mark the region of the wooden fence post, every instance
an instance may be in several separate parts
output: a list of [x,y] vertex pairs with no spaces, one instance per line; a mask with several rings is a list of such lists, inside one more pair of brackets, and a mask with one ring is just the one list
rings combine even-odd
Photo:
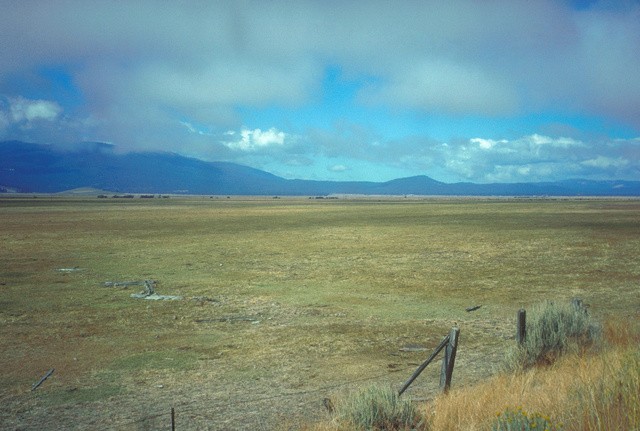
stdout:
[[441,371],[440,383],[440,387],[444,393],[447,393],[450,387],[455,362],[459,333],[459,328],[453,327],[451,330],[449,337],[449,341],[444,354]]
[[413,374],[405,383],[399,391],[398,396],[401,396],[403,393],[412,383],[435,357],[448,343],[451,335],[447,335],[440,344],[429,357],[428,359],[423,362]]
[[174,407],[171,407],[171,430],[174,431],[175,431],[175,414]]
[[582,312],[586,313],[586,310],[583,303],[582,299],[573,299],[572,302],[573,308],[574,306],[574,311],[578,312]]
[[520,309],[517,314],[517,336],[516,334],[517,345],[521,347],[524,342],[526,337],[526,310]]

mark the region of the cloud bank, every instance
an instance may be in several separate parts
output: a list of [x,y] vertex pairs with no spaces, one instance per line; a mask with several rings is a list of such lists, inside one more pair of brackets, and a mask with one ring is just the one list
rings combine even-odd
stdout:
[[[319,157],[324,170],[335,175],[361,175],[364,171],[350,168],[350,164],[383,164],[396,173],[440,175],[444,179],[498,181],[554,179],[560,175],[620,176],[629,179],[637,174],[640,125],[640,6],[634,2],[594,2],[586,6],[560,1],[501,0],[490,2],[472,0],[436,1],[274,1],[104,2],[95,0],[55,2],[34,0],[23,2],[2,1],[0,21],[0,138],[55,142],[86,140],[113,142],[126,151],[169,150],[211,159],[237,161],[256,166],[309,166],[309,160]],[[559,118],[579,129],[593,119],[622,134],[593,133],[579,137],[533,130],[548,118]],[[338,103],[325,107],[328,69],[337,67],[354,88]],[[453,125],[444,137],[404,130],[410,118],[429,125],[432,118],[448,118]],[[469,117],[497,125],[489,133],[461,132],[454,126]],[[379,112],[395,121],[386,131],[366,113]],[[513,130],[518,118],[541,118],[535,125]]]

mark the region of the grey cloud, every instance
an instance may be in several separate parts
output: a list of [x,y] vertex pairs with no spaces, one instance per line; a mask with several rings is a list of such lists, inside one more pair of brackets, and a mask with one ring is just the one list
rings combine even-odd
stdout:
[[469,68],[459,64],[448,64],[437,62],[417,66],[397,76],[382,89],[370,88],[368,94],[361,92],[361,99],[366,103],[382,104],[387,103],[406,109],[413,108],[423,111],[432,111],[460,115],[464,115],[472,112],[477,115],[496,115],[511,114],[520,110],[517,89],[505,81],[485,73],[477,67]]
[[[640,81],[638,74],[640,29],[639,7],[625,8],[623,12],[595,10],[571,11],[558,2],[499,1],[495,2],[461,1],[446,2],[412,1],[393,3],[382,0],[338,2],[151,2],[15,2],[4,8],[1,34],[6,50],[0,58],[0,70],[16,72],[48,63],[84,64],[80,69],[96,70],[107,64],[123,81],[115,97],[154,97],[157,103],[178,103],[189,111],[204,103],[231,107],[238,104],[303,103],[312,94],[322,74],[322,62],[335,61],[353,73],[380,76],[382,86],[363,98],[428,111],[490,114],[514,112],[534,100],[543,105],[561,103],[574,109],[601,112],[638,124]],[[103,84],[108,88],[115,86],[102,74],[103,81],[83,79],[85,92]]]
[[[374,77],[375,85],[363,87],[358,95],[359,103],[458,115],[505,116],[536,112],[549,107],[564,113],[602,115],[640,130],[640,7],[631,3],[622,9],[594,7],[576,12],[557,1],[413,1],[389,2],[385,0],[323,1],[225,1],[162,2],[144,0],[132,2],[74,1],[3,1],[0,22],[0,93],[11,90],[8,77],[31,73],[46,65],[63,65],[83,95],[85,118],[74,119],[61,114],[39,123],[40,130],[19,130],[9,110],[0,115],[0,127],[4,132],[36,138],[46,135],[57,139],[72,136],[108,141],[133,149],[168,149],[247,161],[224,144],[222,132],[231,129],[239,131],[243,123],[237,107],[303,106],[319,92],[325,66],[338,65],[348,77]],[[530,136],[482,148],[467,139],[444,144],[421,136],[391,141],[358,124],[336,123],[333,130],[309,129],[282,147],[262,148],[259,156],[284,161],[307,160],[311,156],[342,157],[407,166],[414,170],[450,169],[463,179],[536,178],[559,171],[560,158],[567,157],[574,173],[614,172],[627,177],[637,171],[637,144],[629,141],[562,147],[556,138],[551,144],[539,144]],[[213,133],[207,136],[192,133],[179,121],[184,120],[202,125]],[[58,128],[63,125],[69,129],[62,135]]]

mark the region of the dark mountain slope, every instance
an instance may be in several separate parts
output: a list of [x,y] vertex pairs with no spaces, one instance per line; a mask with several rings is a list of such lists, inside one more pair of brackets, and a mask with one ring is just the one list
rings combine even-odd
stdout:
[[85,143],[68,147],[63,151],[53,146],[10,141],[0,143],[0,191],[15,190],[23,192],[55,193],[67,190],[88,187],[116,192],[155,194],[172,193],[226,195],[326,195],[333,194],[408,195],[528,196],[537,195],[570,196],[586,195],[597,196],[640,196],[640,182],[628,181],[600,181],[570,180],[548,183],[484,184],[463,183],[449,184],[436,181],[426,176],[418,176],[398,179],[382,183],[370,182],[344,182],[297,180],[287,180],[257,169],[226,162],[207,162],[167,152],[118,154],[112,145],[101,143]]

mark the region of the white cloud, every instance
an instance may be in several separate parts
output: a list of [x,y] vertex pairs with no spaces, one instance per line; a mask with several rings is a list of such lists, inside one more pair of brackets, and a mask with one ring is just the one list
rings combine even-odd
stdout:
[[229,149],[247,152],[251,152],[268,149],[275,147],[277,148],[283,146],[285,142],[286,134],[280,131],[275,128],[271,128],[264,132],[260,129],[251,130],[246,128],[244,128],[240,131],[239,136],[233,131],[226,132],[226,136],[237,138],[233,140],[228,140],[223,142]]
[[11,116],[12,120],[17,123],[20,122],[25,121],[29,122],[40,119],[49,121],[53,121],[62,113],[63,109],[55,102],[43,100],[30,100],[23,97],[17,97],[19,98],[9,99]]
[[496,146],[498,144],[505,144],[509,142],[506,140],[502,140],[496,141],[491,139],[473,138],[469,140],[472,143],[478,144],[478,147],[482,149],[489,150]]
[[497,140],[478,138],[450,142],[445,145],[439,143],[427,144],[418,152],[408,147],[404,157],[396,157],[396,160],[407,160],[406,166],[422,173],[439,172],[447,177],[444,181],[503,182],[518,182],[551,181],[569,178],[634,179],[640,177],[640,139],[623,140],[615,139],[603,141],[601,137],[593,140],[580,140],[564,137],[555,137],[538,134],[533,134],[510,140],[505,139]]
[[582,165],[589,167],[604,169],[624,167],[630,163],[630,161],[619,158],[615,158],[607,157],[600,155],[595,158],[587,160],[581,162]]
[[548,146],[561,148],[580,147],[585,145],[581,142],[571,138],[565,137],[553,138],[537,134],[534,134],[524,139],[529,139],[532,143],[538,146],[542,146],[546,145]]
[[211,135],[210,133],[195,127],[194,125],[189,122],[185,121],[180,121],[180,125],[181,124],[186,127],[189,132],[193,134],[197,134],[202,136]]
[[340,164],[336,165],[334,165],[327,168],[330,172],[344,172],[349,170],[349,168],[347,166]]
[[0,97],[0,138],[22,140],[32,142],[43,142],[50,143],[55,142],[76,141],[78,137],[77,124],[63,116],[63,109],[57,102],[46,100],[32,100],[20,96],[15,98],[9,97]]

